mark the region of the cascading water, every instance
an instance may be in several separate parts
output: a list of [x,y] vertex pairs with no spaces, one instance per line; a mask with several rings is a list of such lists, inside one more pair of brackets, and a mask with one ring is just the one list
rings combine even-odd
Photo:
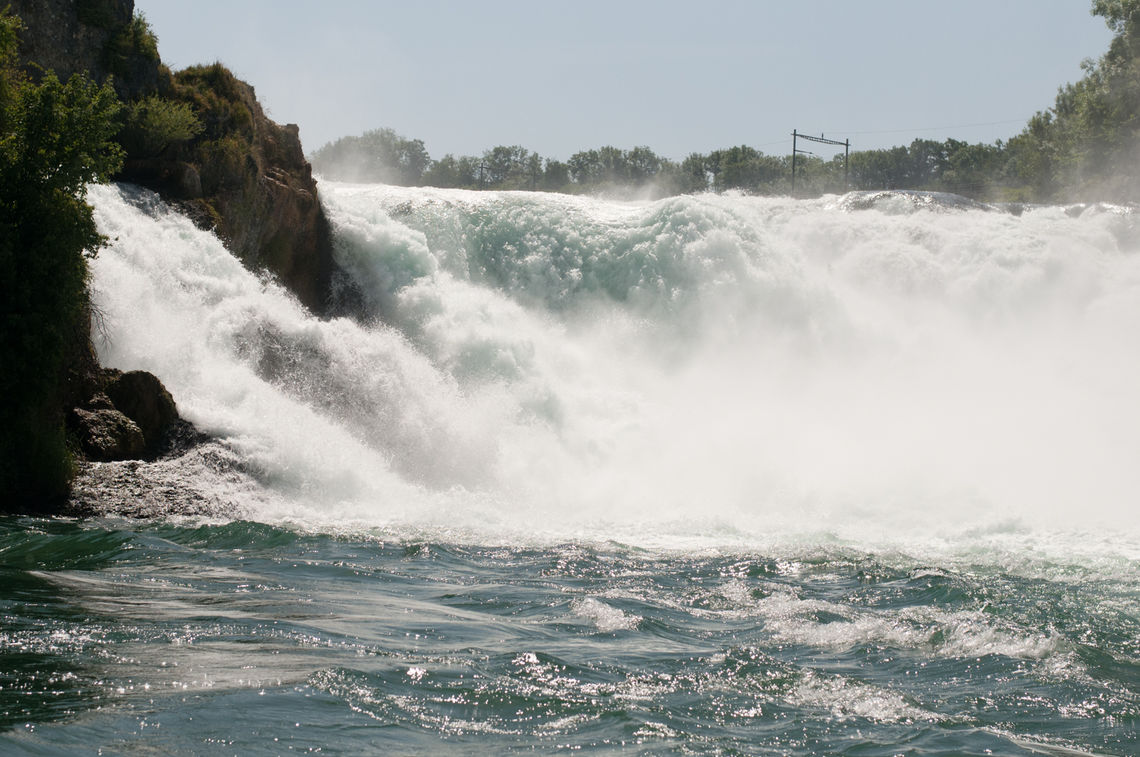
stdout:
[[668,539],[702,534],[713,541],[792,531],[905,537],[1008,525],[1117,528],[1140,488],[1140,404],[1132,399],[1140,372],[1140,266],[1134,217],[1121,209],[1099,206],[1073,217],[1060,208],[1029,209],[1020,216],[904,193],[798,202],[735,196],[680,197],[651,203],[622,203],[537,193],[491,193],[326,184],[323,195],[336,232],[338,260],[360,288],[369,318],[317,321],[275,286],[245,271],[214,239],[139,192],[93,188],[100,224],[116,241],[94,262],[96,295],[109,338],[98,348],[106,364],[152,370],[170,386],[186,416],[226,441],[256,474],[251,517],[343,520],[373,525],[466,528],[493,540],[496,529],[565,537]]
[[809,201],[709,195],[630,204],[567,196],[321,184],[339,255],[364,312],[354,319],[315,319],[275,284],[245,271],[218,241],[140,190],[93,186],[97,222],[111,241],[92,264],[98,350],[105,365],[155,372],[210,441],[153,463],[93,463],[79,477],[80,494],[137,512],[206,514],[152,518],[0,519],[0,752],[69,755],[98,747],[109,753],[274,754],[290,752],[465,754],[554,751],[650,754],[1134,755],[1140,748],[1140,526],[1134,514],[1140,487],[1140,238],[1134,214],[1122,208],[1027,208],[1019,215],[929,194],[877,193]]

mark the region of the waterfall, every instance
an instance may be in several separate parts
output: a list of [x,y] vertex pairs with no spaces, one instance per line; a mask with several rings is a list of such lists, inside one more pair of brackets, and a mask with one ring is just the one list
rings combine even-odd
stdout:
[[92,263],[94,298],[104,324],[94,338],[104,365],[151,370],[172,390],[181,412],[240,459],[250,483],[221,493],[258,519],[442,530],[488,538],[569,538],[585,535],[654,543],[744,541],[807,533],[879,540],[1015,527],[1076,529],[1118,523],[1140,490],[1140,255],[1136,216],[1121,207],[1029,208],[1019,215],[932,195],[892,193],[801,200],[709,195],[630,203],[541,193],[464,191],[323,183],[321,192],[335,232],[338,261],[361,289],[367,312],[357,319],[315,319],[278,285],[244,269],[219,242],[142,189],[102,185],[89,190],[100,228],[112,241]]

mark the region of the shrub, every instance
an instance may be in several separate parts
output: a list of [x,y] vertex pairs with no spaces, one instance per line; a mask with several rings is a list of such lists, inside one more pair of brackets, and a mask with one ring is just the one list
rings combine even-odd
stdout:
[[117,76],[127,75],[131,69],[131,60],[136,57],[155,62],[160,61],[157,44],[157,38],[142,14],[136,14],[128,25],[108,42],[103,52],[105,68]]
[[149,158],[157,156],[172,145],[182,143],[194,138],[203,131],[203,125],[196,116],[191,105],[152,95],[130,104],[127,108],[124,128],[119,136],[120,142],[131,157]]
[[253,139],[253,116],[245,101],[242,85],[226,67],[218,62],[207,66],[192,66],[175,74],[170,96],[174,99],[190,104],[203,123],[205,139],[219,139],[237,132],[248,141]]

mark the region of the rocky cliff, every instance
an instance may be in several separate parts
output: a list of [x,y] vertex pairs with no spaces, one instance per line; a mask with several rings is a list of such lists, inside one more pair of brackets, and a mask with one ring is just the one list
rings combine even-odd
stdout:
[[164,198],[182,207],[201,226],[215,231],[249,269],[270,271],[314,312],[325,313],[330,305],[330,286],[335,269],[328,224],[318,199],[316,182],[303,152],[296,124],[279,125],[266,117],[252,87],[236,78],[228,69],[218,63],[179,71],[160,87],[159,94],[170,101],[189,105],[200,120],[203,131],[192,139],[167,146],[158,155],[128,155],[122,178],[158,191]]
[[296,125],[279,125],[266,117],[251,86],[238,80],[221,64],[195,67],[173,74],[161,64],[156,39],[142,19],[134,15],[134,0],[13,0],[11,10],[23,20],[25,28],[21,36],[21,56],[30,72],[54,70],[61,79],[84,72],[100,83],[110,76],[121,99],[129,105],[150,97],[190,105],[204,128],[192,138],[162,146],[157,152],[136,150],[130,142],[121,178],[151,188],[173,203],[181,205],[201,226],[214,229],[248,268],[274,273],[309,309],[322,314],[330,307],[330,289],[335,269],[326,219],[320,205],[310,165],[304,156]]

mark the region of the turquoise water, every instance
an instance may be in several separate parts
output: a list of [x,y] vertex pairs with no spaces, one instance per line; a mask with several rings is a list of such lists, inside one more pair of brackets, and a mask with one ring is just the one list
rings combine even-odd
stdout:
[[872,553],[841,544],[789,545],[778,552],[648,550],[612,543],[518,547],[461,545],[381,534],[314,534],[242,521],[212,525],[120,521],[58,522],[8,518],[0,524],[0,558],[4,579],[0,654],[0,752],[33,754],[112,753],[505,753],[514,751],[733,754],[1134,754],[1140,747],[1140,572],[1135,559],[1103,555],[1093,565],[1026,552],[1024,534],[993,534],[935,564],[902,552]]
[[96,347],[105,366],[153,371],[210,441],[153,463],[99,463],[82,469],[75,499],[104,518],[0,521],[0,753],[499,753],[517,751],[673,754],[1136,754],[1140,687],[1140,402],[1140,225],[1124,207],[1028,208],[1018,215],[929,194],[885,193],[805,201],[737,196],[678,197],[656,202],[321,183],[345,280],[363,310],[354,318],[316,319],[272,281],[243,269],[218,240],[136,187],[91,187],[96,219],[110,243],[92,263]]

